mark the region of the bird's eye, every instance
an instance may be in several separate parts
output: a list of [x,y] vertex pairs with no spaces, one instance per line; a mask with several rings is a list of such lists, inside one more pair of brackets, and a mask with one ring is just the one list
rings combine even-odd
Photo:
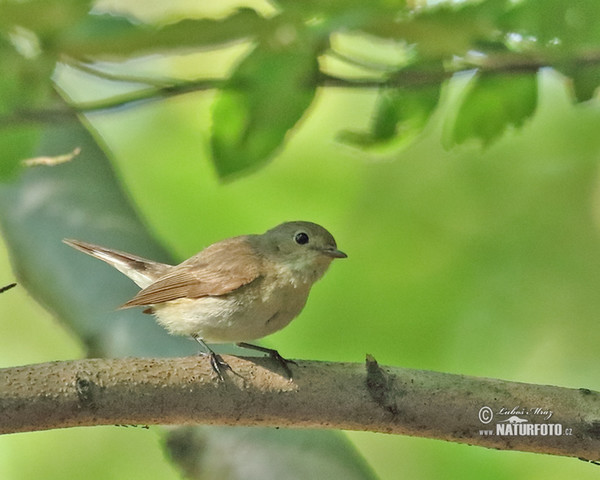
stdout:
[[294,237],[295,242],[301,245],[307,244],[309,241],[309,236],[304,232],[298,232]]

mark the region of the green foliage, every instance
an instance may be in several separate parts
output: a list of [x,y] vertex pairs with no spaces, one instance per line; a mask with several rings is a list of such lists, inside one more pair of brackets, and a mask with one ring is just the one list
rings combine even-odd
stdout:
[[[455,56],[464,56],[469,50],[480,48],[487,44],[487,48],[497,43],[496,48],[502,48],[502,32],[498,30],[498,22],[510,6],[508,0],[484,0],[477,2],[460,2],[459,4],[442,2],[432,7],[413,10],[405,9],[401,14],[397,11],[389,11],[385,18],[380,18],[381,26],[377,23],[364,25],[364,30],[372,35],[388,37],[414,46],[419,54],[417,61],[418,65],[426,65],[433,59],[451,60]],[[359,28],[363,30],[362,24]]]
[[69,30],[59,39],[59,50],[69,55],[80,59],[107,58],[123,58],[128,55],[138,55],[171,50],[175,52],[186,49],[218,48],[228,44],[256,37],[270,25],[252,9],[242,9],[223,19],[185,19],[175,23],[159,27],[136,23],[127,18],[110,15],[95,15],[86,17],[76,27]]
[[458,109],[457,116],[450,136],[451,142],[462,143],[471,138],[477,138],[488,144],[499,137],[508,126],[521,127],[525,121],[533,115],[537,102],[537,79],[535,75],[527,74],[483,74],[477,75],[472,78],[462,102]]
[[582,53],[582,50],[589,48],[597,48],[600,41],[600,25],[597,21],[600,15],[600,3],[590,0],[586,0],[575,2],[566,2],[562,0],[529,0],[516,3],[501,19],[501,25],[504,31],[510,32],[534,39],[537,45],[535,49],[564,49],[573,53]]
[[[407,144],[413,141],[421,132],[427,123],[430,116],[438,104],[440,93],[439,84],[420,87],[409,88],[401,87],[380,92],[374,113],[371,127],[368,133],[349,131],[342,132],[339,136],[341,140],[358,146],[365,147],[382,144],[398,138]],[[393,145],[398,147],[398,141]]]
[[583,65],[581,67],[572,69],[572,86],[576,101],[583,102],[591,100],[594,96],[598,88],[599,84],[598,82],[600,78],[600,66],[595,64]]
[[[316,89],[315,79],[318,70],[313,39],[295,39],[284,46],[278,45],[273,49],[271,39],[266,38],[239,65],[214,103],[213,120],[212,148],[216,158],[216,169],[222,178],[245,170],[259,164],[271,156],[276,149],[280,147],[286,134],[297,122],[311,103]],[[297,32],[291,31],[289,35],[294,36]]]
[[0,29],[5,33],[10,32],[17,26],[27,29],[39,36],[51,48],[50,44],[53,38],[62,36],[65,30],[71,28],[88,15],[92,3],[91,0],[31,0],[27,2],[23,2],[12,0],[6,0],[0,6]]
[[[163,81],[161,88],[150,91],[149,97],[208,88],[219,88],[213,109],[211,144],[216,172],[223,178],[252,170],[274,157],[314,101],[315,93],[322,84],[359,88],[367,83],[382,89],[368,132],[345,132],[339,137],[356,146],[390,143],[395,149],[405,148],[415,140],[437,106],[441,85],[454,73],[477,69],[481,80],[475,85],[445,143],[450,145],[476,138],[487,144],[498,139],[509,126],[519,126],[534,113],[537,100],[533,86],[539,68],[554,67],[572,80],[576,101],[590,101],[600,81],[598,73],[600,34],[600,4],[595,0],[583,0],[578,2],[529,0],[514,2],[503,0],[442,3],[414,8],[403,1],[276,2],[269,11],[253,9],[253,4],[218,18],[168,18],[163,25],[145,23],[129,14],[89,12],[86,0],[17,2],[13,0],[0,3],[0,71],[7,72],[0,87],[0,110],[5,116],[1,123],[23,122],[23,108],[33,117],[54,106],[49,97],[52,70],[56,62],[66,61],[77,68],[101,60],[122,62],[154,53],[179,54],[209,49],[217,51],[242,41],[256,46],[236,63],[228,77],[216,79],[200,75],[197,79]],[[394,42],[407,51],[406,63],[373,64],[366,60],[382,38]],[[367,39],[360,55],[345,55],[332,46],[331,38],[348,31]],[[324,74],[318,66],[325,55],[336,55],[342,66]],[[364,78],[346,76],[343,64],[361,67]],[[116,108],[138,97],[106,99],[106,108]],[[114,83],[129,81],[126,73],[111,76]],[[135,82],[145,82],[138,75]]]

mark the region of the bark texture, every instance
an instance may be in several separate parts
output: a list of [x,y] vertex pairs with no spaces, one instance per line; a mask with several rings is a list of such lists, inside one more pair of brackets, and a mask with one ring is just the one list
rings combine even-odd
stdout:
[[302,361],[292,368],[294,378],[290,381],[282,373],[279,365],[267,358],[222,357],[232,368],[221,382],[213,372],[207,358],[193,357],[163,359],[149,358],[94,359],[47,363],[0,370],[0,434],[88,425],[125,424],[195,424],[250,425],[361,430],[435,438],[499,449],[515,450],[578,457],[589,460],[600,460],[600,394],[595,391],[511,382],[501,380],[381,366],[369,355],[365,364]]

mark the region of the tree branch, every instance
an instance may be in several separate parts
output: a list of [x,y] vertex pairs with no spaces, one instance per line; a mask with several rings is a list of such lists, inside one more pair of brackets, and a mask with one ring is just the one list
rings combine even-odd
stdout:
[[167,359],[139,358],[78,360],[0,369],[0,434],[88,425],[133,424],[197,424],[250,425],[361,430],[436,438],[492,448],[533,452],[578,457],[590,460],[600,460],[600,394],[586,389],[571,389],[392,367],[381,367],[368,355],[366,365],[347,363],[300,362],[293,369],[294,381],[287,380],[269,358],[252,358],[224,357],[233,369],[222,382],[216,378],[207,359],[196,357]]
[[[479,56],[470,56],[462,61],[456,61],[455,69],[443,70],[400,70],[396,72],[389,71],[384,75],[359,78],[346,78],[320,72],[315,81],[318,87],[357,89],[412,88],[438,84],[461,72],[475,70],[492,74],[511,73],[534,73],[542,68],[555,65],[578,67],[600,64],[600,51],[585,51],[566,59],[561,57],[553,58],[523,54],[510,53]],[[154,101],[199,91],[215,90],[234,87],[225,78],[206,78],[187,81],[179,81],[171,79],[156,79],[110,74],[83,65],[78,67],[72,63],[75,68],[79,68],[97,76],[115,81],[146,84],[147,86],[134,91],[99,100],[72,104],[13,111],[0,117],[0,129],[23,124],[52,123],[74,119],[73,113],[85,114],[128,107],[143,102]]]

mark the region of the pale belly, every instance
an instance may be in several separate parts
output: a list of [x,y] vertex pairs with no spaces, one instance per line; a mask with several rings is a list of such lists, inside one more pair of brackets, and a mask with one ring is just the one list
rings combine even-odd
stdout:
[[305,285],[295,287],[289,284],[265,291],[261,285],[250,285],[227,295],[194,299],[181,299],[154,306],[157,321],[172,334],[197,336],[210,343],[232,343],[256,340],[279,330],[286,326],[300,313],[306,302],[310,287]]

